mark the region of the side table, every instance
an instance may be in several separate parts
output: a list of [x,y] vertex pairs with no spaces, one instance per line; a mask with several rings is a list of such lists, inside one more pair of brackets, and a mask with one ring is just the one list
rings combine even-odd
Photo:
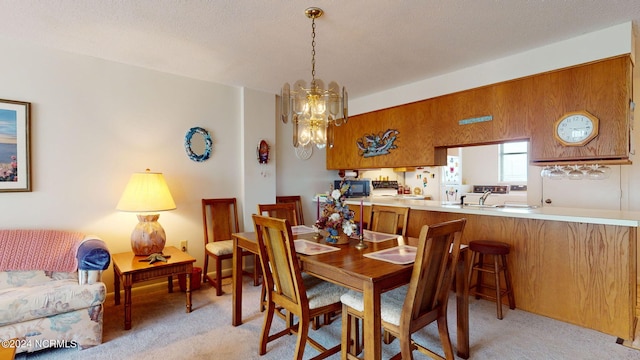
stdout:
[[136,256],[131,252],[112,254],[113,267],[114,271],[114,289],[115,305],[120,305],[120,282],[123,282],[124,292],[124,324],[125,330],[131,329],[131,307],[132,303],[131,294],[131,289],[133,284],[167,276],[168,278],[168,289],[169,293],[173,293],[173,275],[186,274],[186,312],[191,313],[191,276],[194,262],[197,260],[186,253],[172,246],[164,247],[163,255],[170,255],[167,262],[158,261],[151,264],[144,260],[147,256]]

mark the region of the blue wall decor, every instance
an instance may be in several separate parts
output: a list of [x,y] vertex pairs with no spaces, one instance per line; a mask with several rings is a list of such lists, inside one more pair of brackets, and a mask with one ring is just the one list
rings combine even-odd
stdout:
[[391,149],[394,149],[398,147],[394,143],[400,131],[393,129],[389,129],[384,132],[366,135],[356,141],[356,144],[359,150],[359,154],[364,157],[370,157],[388,154]]
[[[209,158],[212,150],[212,140],[210,135],[208,131],[200,127],[194,127],[189,129],[185,136],[184,146],[187,154],[190,159],[197,162],[201,162]],[[194,143],[194,136],[198,135],[202,138],[196,138]]]

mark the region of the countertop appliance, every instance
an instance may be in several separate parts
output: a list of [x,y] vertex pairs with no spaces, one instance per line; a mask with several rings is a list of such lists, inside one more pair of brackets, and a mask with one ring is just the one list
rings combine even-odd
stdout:
[[334,180],[334,189],[340,188],[342,182],[348,183],[350,184],[349,188],[345,194],[346,198],[362,197],[366,197],[370,196],[371,192],[371,188],[370,183],[372,182],[368,179],[361,179],[357,180],[353,179],[346,179],[342,180]]

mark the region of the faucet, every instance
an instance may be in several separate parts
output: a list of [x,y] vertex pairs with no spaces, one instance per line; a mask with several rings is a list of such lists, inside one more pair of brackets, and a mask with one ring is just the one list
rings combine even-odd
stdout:
[[488,191],[485,191],[481,197],[480,196],[479,203],[480,205],[484,205],[485,203],[486,198],[492,193],[490,190],[486,190]]

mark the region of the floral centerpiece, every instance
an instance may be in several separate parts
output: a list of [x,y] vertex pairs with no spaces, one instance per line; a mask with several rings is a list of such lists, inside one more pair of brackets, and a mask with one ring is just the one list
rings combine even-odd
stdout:
[[321,213],[315,225],[319,229],[323,229],[329,233],[326,241],[330,243],[348,243],[348,237],[356,233],[358,228],[354,220],[354,213],[345,203],[345,194],[349,188],[349,184],[342,183],[339,189],[334,189],[327,198]]

